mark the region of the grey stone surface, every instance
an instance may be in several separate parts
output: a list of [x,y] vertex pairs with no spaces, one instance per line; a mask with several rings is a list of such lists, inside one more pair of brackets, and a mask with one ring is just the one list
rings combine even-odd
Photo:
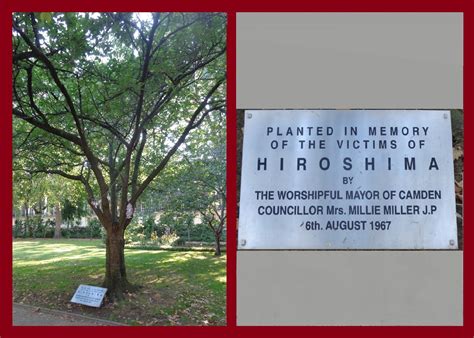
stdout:
[[420,108],[437,108],[441,109],[462,108],[463,100],[463,13],[237,13],[237,108],[264,108],[268,109],[303,108],[376,108],[399,109]]
[[239,251],[237,257],[237,325],[244,325],[441,325],[462,325],[463,321],[462,251]]
[[16,326],[121,326],[124,324],[101,320],[65,312],[21,304],[13,304],[13,325]]

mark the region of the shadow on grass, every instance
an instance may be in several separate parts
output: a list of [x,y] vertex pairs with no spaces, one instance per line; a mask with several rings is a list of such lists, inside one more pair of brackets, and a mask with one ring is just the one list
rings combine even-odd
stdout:
[[77,239],[67,243],[66,240],[60,240],[56,241],[52,240],[35,240],[31,241],[23,240],[14,242],[14,252],[13,261],[17,260],[32,261],[36,260],[43,261],[59,259],[74,259],[73,255],[79,255],[85,258],[88,256],[93,256],[102,257],[106,249],[99,247],[100,243],[99,241],[93,241],[87,240],[87,242],[79,242]]
[[[225,256],[217,258],[210,252],[152,251],[132,249],[125,252],[128,278],[131,282],[144,286],[138,293],[127,295],[126,301],[98,310],[72,305],[73,311],[96,315],[100,317],[140,325],[200,325],[222,325],[225,321]],[[79,284],[99,285],[104,278],[105,250],[100,241],[37,240],[27,241],[14,241],[14,257],[13,268],[15,301],[24,301],[34,305],[42,305],[62,309],[70,309],[69,300]]]

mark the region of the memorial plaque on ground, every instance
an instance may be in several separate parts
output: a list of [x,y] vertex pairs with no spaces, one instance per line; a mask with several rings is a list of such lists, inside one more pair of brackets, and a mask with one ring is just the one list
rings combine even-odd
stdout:
[[239,249],[457,249],[457,239],[450,111],[397,110],[246,110],[245,115],[241,185],[239,228]]
[[100,307],[104,296],[108,289],[100,287],[85,285],[81,284],[76,291],[71,301],[72,302],[89,306],[96,307]]

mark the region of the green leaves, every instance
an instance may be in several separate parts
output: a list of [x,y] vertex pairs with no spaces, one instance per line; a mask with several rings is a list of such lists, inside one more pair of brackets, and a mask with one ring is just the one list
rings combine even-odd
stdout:
[[44,23],[50,23],[52,22],[53,12],[40,12],[38,16],[40,21]]
[[[113,200],[107,212],[115,215],[125,208],[127,201],[135,201],[150,181],[161,178],[160,171],[168,165],[174,165],[173,156],[182,159],[184,155],[196,160],[203,145],[216,135],[214,128],[224,129],[225,119],[216,119],[215,114],[225,110],[225,85],[215,88],[225,77],[225,16],[217,13],[152,13],[148,15],[135,13],[76,13],[42,12],[38,13],[15,13],[13,29],[14,61],[13,67],[14,107],[14,138],[15,167],[32,172],[47,172],[64,173],[63,177],[75,179],[86,188],[89,200],[108,202],[106,198]],[[145,131],[148,137],[142,147],[139,143]],[[185,138],[189,139],[187,151],[181,144]]]

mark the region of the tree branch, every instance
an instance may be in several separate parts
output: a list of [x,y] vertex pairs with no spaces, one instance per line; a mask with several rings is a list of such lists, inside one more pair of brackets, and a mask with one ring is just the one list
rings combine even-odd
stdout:
[[[103,208],[108,210],[109,204],[107,197],[108,188],[105,182],[105,179],[98,165],[98,160],[94,155],[89,147],[83,128],[79,119],[72,99],[68,91],[60,79],[54,66],[45,54],[39,49],[35,45],[29,38],[14,22],[13,25],[14,29],[19,33],[22,38],[32,50],[35,56],[46,66],[56,85],[58,87],[65,98],[68,107],[75,123],[79,136],[80,143],[78,143],[84,152],[85,155],[89,161],[92,169],[95,175],[101,191],[101,199]],[[34,120],[24,119],[30,123]]]
[[77,145],[81,146],[81,140],[75,135],[54,127],[48,123],[44,123],[39,121],[35,118],[31,116],[27,115],[23,113],[19,110],[15,108],[12,109],[14,115],[35,126],[47,132],[65,139]]
[[207,105],[208,101],[220,86],[224,82],[225,78],[222,78],[213,86],[204,99],[194,112],[189,121],[186,127],[174,145],[160,162],[158,166],[154,169],[138,188],[135,194],[132,195],[131,201],[132,205],[135,205],[137,198],[142,194],[145,189],[153,180],[164,168],[174,154],[185,140],[190,131],[193,129],[193,126],[200,113],[204,110],[206,105]]
[[142,154],[146,143],[147,135],[146,130],[143,130],[142,135],[142,139],[135,159],[134,162],[133,172],[131,181],[131,185],[132,189],[131,191],[132,197],[135,193],[137,188],[137,184],[139,172],[139,170]]

